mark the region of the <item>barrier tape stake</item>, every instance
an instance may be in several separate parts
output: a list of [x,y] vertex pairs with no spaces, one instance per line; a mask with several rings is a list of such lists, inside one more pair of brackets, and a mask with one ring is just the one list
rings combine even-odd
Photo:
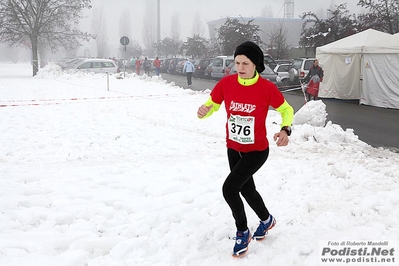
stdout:
[[106,75],[107,73],[107,89],[109,92],[109,74],[107,71]]

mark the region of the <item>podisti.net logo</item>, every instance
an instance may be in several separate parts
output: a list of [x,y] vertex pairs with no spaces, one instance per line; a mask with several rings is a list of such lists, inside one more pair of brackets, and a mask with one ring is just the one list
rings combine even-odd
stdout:
[[397,246],[397,242],[393,241],[357,240],[346,241],[340,240],[322,240],[319,244],[320,261],[322,265],[343,265],[341,264],[350,265],[398,265]]

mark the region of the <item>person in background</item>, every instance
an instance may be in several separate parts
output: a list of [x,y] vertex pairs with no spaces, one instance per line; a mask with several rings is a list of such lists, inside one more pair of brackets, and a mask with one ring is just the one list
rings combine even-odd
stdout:
[[136,72],[137,75],[140,75],[141,61],[139,58],[140,57],[137,57],[135,62]]
[[[253,175],[258,171],[267,160],[269,153],[269,143],[267,138],[266,119],[270,105],[281,114],[282,119],[280,131],[274,134],[273,138],[278,147],[288,145],[294,113],[293,109],[276,86],[259,75],[265,68],[263,51],[255,43],[247,41],[243,43],[236,48],[234,55],[235,64],[237,69],[237,74],[230,75],[223,78],[215,85],[208,100],[198,108],[197,114],[198,118],[202,119],[210,116],[214,111],[218,111],[223,101],[227,113],[226,138],[227,154],[230,172],[224,182],[222,189],[224,198],[231,210],[237,228],[233,253],[233,257],[241,257],[246,253],[251,239],[259,241],[263,240],[270,229],[275,226],[276,220],[270,213],[256,188]],[[252,237],[248,226],[242,196],[260,219],[260,223]],[[267,183],[264,179],[261,183]]]
[[195,69],[195,68],[193,64],[190,60],[186,59],[186,61],[183,68],[183,73],[186,73],[188,86],[190,88],[192,85],[192,74],[194,73]]
[[150,73],[151,61],[146,58],[148,57],[145,57],[144,62],[143,62],[145,74],[147,74],[149,77]]
[[136,69],[135,68],[136,61],[133,57],[130,62],[130,64],[132,68],[132,69]]
[[155,67],[156,75],[159,76],[160,70],[161,62],[158,58],[157,56],[153,63],[154,67]]
[[316,58],[307,75],[304,79],[304,82],[309,84],[306,87],[305,91],[306,95],[306,101],[315,100],[319,99],[318,98],[319,88],[320,82],[322,82],[323,81],[324,73],[323,69],[319,66],[319,62]]

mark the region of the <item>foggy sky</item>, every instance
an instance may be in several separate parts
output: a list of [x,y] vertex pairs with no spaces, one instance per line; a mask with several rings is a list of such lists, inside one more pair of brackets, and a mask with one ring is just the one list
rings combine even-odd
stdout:
[[[203,25],[205,38],[209,38],[208,26],[205,22],[226,17],[256,17],[260,16],[263,8],[266,7],[272,9],[273,17],[284,17],[284,0],[248,0],[244,1],[226,0],[160,0],[161,4],[161,38],[170,37],[171,31],[171,18],[176,11],[180,14],[180,38],[184,41],[191,35],[195,13],[199,12]],[[103,7],[106,14],[108,14],[106,22],[108,30],[109,43],[112,48],[119,46],[119,18],[125,9],[129,9],[131,17],[133,36],[127,36],[142,45],[143,14],[145,13],[145,1],[157,1],[155,0],[92,0],[92,4],[93,8],[86,12],[87,17],[84,21],[84,25],[81,30],[90,31],[90,17],[93,13],[93,9]],[[341,1],[339,0],[294,0],[294,18],[298,18],[304,12],[312,11],[316,13],[322,9],[326,12],[333,1],[337,5],[347,2],[347,6],[351,13],[357,13],[361,12],[361,8],[356,5],[358,0]]]

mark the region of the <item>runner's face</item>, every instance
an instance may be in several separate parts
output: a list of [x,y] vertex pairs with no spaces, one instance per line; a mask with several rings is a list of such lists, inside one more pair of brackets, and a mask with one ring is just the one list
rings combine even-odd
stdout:
[[244,55],[237,55],[235,58],[235,63],[238,75],[242,78],[246,79],[253,78],[254,76],[255,71],[256,67],[254,63],[247,57]]

